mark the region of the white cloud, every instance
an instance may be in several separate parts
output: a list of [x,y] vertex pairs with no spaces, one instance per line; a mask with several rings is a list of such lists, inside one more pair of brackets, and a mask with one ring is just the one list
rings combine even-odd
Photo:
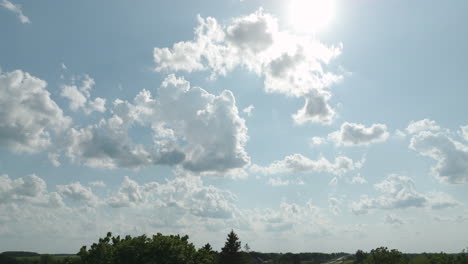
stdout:
[[459,201],[455,200],[454,198],[447,194],[442,192],[432,192],[427,195],[427,197],[430,205],[432,209],[443,209],[447,208],[456,207],[462,205]]
[[341,199],[334,197],[329,197],[328,200],[329,206],[329,210],[335,215],[340,215],[341,213],[341,209],[340,209],[342,201],[341,200]]
[[16,202],[25,202],[40,206],[53,207],[59,207],[63,205],[63,202],[60,196],[56,192],[47,192],[47,186],[44,180],[34,174],[12,180],[8,175],[0,175],[0,204]]
[[423,131],[411,137],[410,148],[420,153],[421,155],[429,157],[433,159],[438,163],[430,169],[437,179],[442,182],[454,184],[459,184],[468,183],[468,146],[459,142],[454,140],[444,133],[435,133],[428,131]]
[[119,117],[115,115],[107,120],[101,120],[98,124],[79,129],[72,128],[69,132],[68,139],[67,156],[73,161],[79,163],[83,163],[87,166],[97,168],[139,168],[155,164],[172,164],[180,162],[183,158],[183,154],[176,151],[162,153],[147,150],[143,145],[133,143],[128,134],[128,125]]
[[459,205],[458,202],[447,194],[438,192],[434,192],[426,194],[420,193],[415,190],[415,185],[413,179],[407,176],[403,176],[394,174],[390,174],[381,182],[374,185],[375,189],[381,193],[381,195],[375,198],[370,198],[367,196],[362,196],[359,201],[351,203],[351,209],[354,214],[366,214],[369,210],[380,209],[387,210],[413,208],[421,208],[428,207],[434,209],[442,209]]
[[133,204],[137,204],[143,202],[144,200],[142,187],[139,186],[138,183],[130,179],[129,177],[125,176],[123,181],[117,194],[110,198],[107,202],[110,206],[115,207],[127,207]]
[[57,185],[56,187],[59,193],[65,197],[67,197],[71,199],[79,202],[83,202],[88,205],[90,206],[94,206],[98,205],[99,201],[99,198],[94,194],[90,188],[82,185],[78,182],[75,182],[70,184],[64,185]]
[[304,95],[305,101],[304,107],[295,114],[293,116],[294,121],[298,124],[303,124],[307,122],[310,122],[326,124],[331,124],[332,121],[335,115],[335,112],[328,103],[328,99],[329,100],[331,96],[330,92],[317,90],[313,90],[305,96]]
[[150,182],[141,185],[127,177],[125,177],[117,194],[108,199],[107,204],[116,208],[121,207],[138,206],[136,207],[146,206],[150,206],[158,208],[178,208],[195,216],[211,218],[222,218],[224,219],[231,218],[238,210],[234,203],[237,199],[235,195],[228,191],[222,190],[210,185],[204,185],[200,177],[194,176],[183,176],[167,182],[166,183]]
[[294,203],[282,202],[279,207],[279,209],[273,210],[268,208],[254,213],[252,211],[253,219],[250,220],[253,226],[256,227],[256,232],[266,231],[267,232],[273,232],[277,236],[283,234],[290,235],[294,233],[300,233],[304,235],[323,236],[329,235],[332,231],[332,228],[330,222],[323,209],[316,206],[309,200],[305,205],[301,205]]
[[1,6],[12,12],[17,15],[18,18],[20,22],[24,24],[29,23],[31,23],[30,19],[22,13],[21,5],[17,4],[13,4],[13,3],[7,0],[2,0],[0,3]]
[[[159,98],[153,99],[149,91],[143,90],[135,98],[132,103],[115,99],[112,118],[101,120],[98,124],[79,129],[72,129],[69,138],[68,156],[73,160],[82,160],[87,166],[114,168],[122,167],[133,168],[145,167],[153,164],[172,165],[180,164],[184,169],[197,173],[227,173],[231,170],[239,169],[250,163],[250,159],[244,149],[245,144],[248,138],[245,120],[240,118],[233,93],[226,90],[219,95],[213,95],[198,87],[190,87],[190,83],[181,78],[177,78],[173,75],[169,75],[157,91]],[[128,130],[135,125],[152,128],[154,141],[152,146],[134,144],[132,139],[129,135]]]
[[310,139],[310,143],[313,145],[321,145],[326,143],[327,142],[325,138],[321,137],[315,137],[317,136],[313,137]]
[[386,141],[390,134],[387,131],[387,126],[383,124],[374,124],[369,127],[365,127],[364,125],[355,123],[350,123],[346,122],[341,125],[340,130],[333,132],[328,135],[329,140],[334,141],[336,145],[349,146],[353,146],[368,145],[373,143],[382,142]]
[[106,187],[106,184],[102,181],[92,181],[88,183],[90,184],[88,185],[95,187]]
[[272,185],[273,186],[286,186],[290,184],[290,181],[288,180],[283,180],[280,178],[269,178],[268,180],[268,184]]
[[357,175],[355,176],[351,179],[351,182],[354,184],[363,184],[367,183],[367,180],[360,175]]
[[84,110],[85,114],[89,114],[95,111],[102,113],[106,111],[105,104],[106,104],[106,100],[102,98],[98,97],[93,100],[90,98],[91,94],[90,93],[93,88],[95,84],[95,81],[87,75],[84,75],[81,81],[81,85],[78,86],[73,83],[72,85],[61,85],[61,96],[68,99],[70,102],[70,109],[73,111]]
[[196,172],[213,171],[225,171],[242,167],[250,163],[250,159],[244,149],[248,137],[245,122],[239,115],[234,96],[230,91],[226,90],[217,96],[213,95],[198,87],[191,88],[189,83],[183,79],[170,75],[158,90],[160,97],[156,103],[160,114],[161,122],[178,137],[185,140],[186,144],[184,151],[186,158],[182,165],[185,169]]
[[209,17],[205,19],[198,16],[199,24],[195,31],[195,40],[175,43],[171,49],[165,48],[154,48],[154,56],[157,71],[185,71],[189,72],[206,70],[211,71],[211,78],[216,78],[217,75],[225,75],[236,67],[240,66],[265,78],[264,85],[264,91],[271,93],[280,93],[288,96],[305,97],[305,106],[294,116],[297,123],[314,122],[328,124],[332,122],[335,112],[328,103],[331,96],[330,92],[323,90],[342,79],[341,75],[327,72],[324,68],[330,61],[341,53],[342,46],[334,47],[328,47],[311,38],[291,34],[287,32],[279,31],[278,21],[272,15],[265,13],[260,8],[258,11],[249,15],[232,19],[230,24],[224,26],[217,23],[216,19]]
[[321,156],[318,160],[312,160],[300,154],[294,154],[287,156],[282,160],[275,161],[269,165],[264,167],[255,164],[250,167],[250,170],[254,173],[259,173],[267,175],[297,173],[322,173],[324,172],[336,175],[341,175],[348,172],[362,167],[362,161],[356,162],[349,158],[342,156],[336,157],[334,163]]
[[405,138],[406,136],[406,134],[402,131],[398,129],[397,129],[394,134],[396,136],[394,137],[401,138]]
[[50,97],[50,93],[45,89],[46,82],[20,70],[0,74],[0,145],[8,148],[16,152],[35,152],[43,150],[47,148],[51,145],[51,136],[50,132],[60,133],[67,129],[71,123],[71,119],[63,115],[63,111],[59,107]]
[[466,126],[462,126],[461,129],[461,134],[463,138],[467,141],[468,141],[468,125]]
[[406,131],[410,134],[414,134],[418,133],[422,131],[438,131],[440,130],[440,126],[437,125],[435,121],[428,119],[422,119],[424,120],[415,121],[411,121],[406,129]]
[[393,214],[389,214],[385,216],[385,222],[389,224],[396,225],[403,225],[405,223],[402,219],[397,216]]
[[252,115],[252,111],[256,108],[252,105],[248,105],[250,106],[244,108],[242,111],[243,113],[248,114],[246,115],[250,117]]
[[58,160],[60,156],[59,153],[58,153],[50,152],[52,153],[48,153],[48,158],[51,163],[54,167],[59,167],[61,164],[59,160]]

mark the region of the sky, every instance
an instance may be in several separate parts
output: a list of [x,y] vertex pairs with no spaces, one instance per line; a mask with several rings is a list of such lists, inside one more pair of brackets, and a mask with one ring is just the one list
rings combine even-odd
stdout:
[[301,0],[97,1],[34,1],[0,0],[0,251],[23,250],[45,253],[76,253],[82,245],[89,245],[110,231],[119,235],[187,234],[198,248],[208,242],[219,251],[231,229],[256,252],[352,252],[384,246],[407,252],[459,252],[468,246],[468,103],[468,52],[468,1]]

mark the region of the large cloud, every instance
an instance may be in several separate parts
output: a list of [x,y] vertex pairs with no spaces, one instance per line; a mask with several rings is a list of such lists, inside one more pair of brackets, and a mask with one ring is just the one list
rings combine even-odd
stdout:
[[[89,166],[114,168],[118,167],[137,168],[148,166],[152,164],[181,164],[185,169],[196,173],[215,172],[226,172],[233,169],[241,168],[250,163],[250,159],[244,149],[245,144],[248,138],[245,120],[240,117],[233,94],[227,90],[218,95],[211,94],[199,87],[190,87],[190,83],[182,78],[178,78],[173,75],[169,75],[157,91],[158,98],[154,99],[149,91],[144,90],[137,95],[132,103],[120,100],[114,102],[113,114],[111,118],[101,120],[98,124],[79,129],[72,129],[69,138],[68,156],[75,160],[82,160]],[[134,144],[128,132],[131,127],[136,125],[153,128],[153,141],[152,146]]]
[[316,160],[312,160],[300,154],[294,154],[287,156],[282,160],[273,161],[270,165],[264,167],[257,165],[252,165],[250,169],[254,173],[259,173],[267,175],[295,173],[322,173],[324,172],[339,175],[343,174],[361,167],[362,165],[362,161],[356,162],[347,157],[342,156],[336,157],[333,163],[323,157]]
[[421,119],[423,120],[415,121],[411,121],[408,125],[406,129],[407,132],[411,134],[415,134],[420,132],[423,131],[437,131],[441,129],[437,124],[435,121],[428,119]]
[[82,185],[78,182],[74,182],[74,183],[63,185],[58,185],[56,186],[59,193],[65,197],[66,197],[79,202],[83,202],[88,205],[90,206],[94,206],[98,205],[99,201],[99,198],[94,194],[90,188]]
[[67,85],[61,85],[61,96],[68,99],[70,102],[70,108],[72,111],[83,110],[86,114],[90,114],[94,111],[101,112],[105,112],[106,108],[105,107],[106,100],[102,98],[98,97],[93,100],[90,99],[91,94],[90,93],[92,89],[95,84],[95,81],[87,75],[83,76],[81,85],[79,86],[75,84]]
[[379,209],[390,210],[397,209],[429,207],[433,209],[442,209],[459,205],[460,203],[447,194],[439,192],[434,192],[426,194],[416,192],[414,180],[407,176],[392,174],[386,177],[383,181],[374,185],[375,189],[381,193],[381,195],[375,198],[370,198],[367,196],[363,196],[359,201],[351,203],[351,209],[354,214],[365,214],[370,210]]
[[8,148],[16,152],[35,152],[43,150],[51,145],[51,132],[61,133],[71,125],[71,119],[63,115],[63,111],[59,107],[50,97],[50,93],[45,89],[46,82],[20,70],[0,74],[0,145]]
[[461,134],[463,138],[467,141],[468,141],[468,125],[466,126],[462,126],[461,129]]
[[155,164],[175,164],[184,159],[184,155],[176,150],[164,151],[149,150],[143,145],[134,143],[128,134],[128,125],[119,117],[115,115],[107,120],[103,119],[98,124],[79,129],[72,128],[69,132],[67,154],[73,162],[82,162],[89,167],[104,168],[139,168]]
[[454,140],[445,133],[440,132],[436,133],[429,131],[423,131],[411,137],[410,148],[418,152],[422,155],[432,158],[438,163],[431,169],[436,178],[442,182],[454,184],[468,183],[468,146],[460,142]]
[[328,47],[315,40],[302,36],[293,35],[287,32],[279,31],[277,21],[272,15],[264,13],[262,9],[256,12],[246,16],[234,18],[231,23],[225,26],[219,25],[214,18],[198,18],[199,24],[195,31],[195,40],[175,43],[172,49],[166,48],[154,48],[154,56],[157,71],[195,71],[206,70],[211,71],[213,79],[218,75],[225,75],[237,66],[243,67],[264,77],[264,90],[267,92],[284,94],[288,96],[304,97],[306,101],[304,108],[295,115],[295,119],[298,123],[313,122],[328,124],[333,120],[334,111],[328,103],[331,94],[325,89],[342,79],[341,75],[327,72],[324,68],[330,61],[341,53],[342,47]]
[[0,204],[16,202],[26,202],[41,206],[54,207],[58,207],[63,206],[62,198],[55,192],[48,192],[46,183],[43,179],[33,174],[12,180],[8,175],[0,175]]
[[150,182],[141,185],[125,176],[118,192],[107,200],[107,204],[114,208],[125,207],[146,207],[150,206],[156,208],[178,208],[195,216],[211,218],[231,218],[236,211],[238,210],[234,203],[237,199],[235,195],[230,192],[219,189],[211,185],[205,186],[200,177],[193,176],[179,177],[166,183]]
[[365,126],[361,124],[345,122],[341,125],[340,130],[329,134],[328,138],[333,141],[338,145],[348,146],[352,146],[367,145],[378,142],[383,142],[389,137],[389,133],[387,131],[387,126],[383,124],[374,124],[369,127],[365,127]]
[[17,4],[16,5],[11,2],[7,0],[3,0],[0,2],[0,6],[4,6],[3,7],[17,15],[18,18],[20,22],[24,24],[29,23],[31,23],[30,19],[26,16],[23,14],[21,5]]
[[328,103],[329,98],[331,96],[329,92],[323,91],[312,90],[309,94],[305,95],[305,103],[304,107],[297,112],[293,117],[296,123],[301,124],[309,121],[313,122],[317,122],[325,124],[330,124],[335,116],[335,112]]

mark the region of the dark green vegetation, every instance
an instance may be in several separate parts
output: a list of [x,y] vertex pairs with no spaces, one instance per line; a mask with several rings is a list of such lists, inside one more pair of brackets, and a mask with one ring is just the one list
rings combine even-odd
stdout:
[[32,252],[3,252],[0,256],[0,264],[139,264],[256,264],[260,263],[281,264],[400,264],[468,264],[468,252],[464,251],[459,254],[432,253],[414,254],[404,254],[395,249],[390,250],[385,247],[380,247],[367,252],[359,250],[353,255],[342,253],[334,253],[330,254],[320,253],[263,253],[251,251],[249,246],[245,243],[244,251],[237,235],[232,230],[228,235],[224,246],[220,252],[214,251],[209,243],[198,249],[188,240],[189,236],[169,235],[163,235],[159,233],[150,237],[144,235],[135,237],[127,236],[123,237],[113,236],[110,232],[103,238],[89,247],[83,246],[77,255],[59,255],[39,254]]
[[381,247],[374,249],[367,253],[359,249],[354,256],[354,260],[353,263],[358,264],[468,264],[468,253],[464,250],[459,254],[434,253],[412,254],[404,254],[395,249],[389,250],[385,247]]

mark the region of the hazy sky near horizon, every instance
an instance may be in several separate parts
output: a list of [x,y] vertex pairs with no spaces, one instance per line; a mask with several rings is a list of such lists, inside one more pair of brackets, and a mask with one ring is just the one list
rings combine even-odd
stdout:
[[351,252],[385,246],[408,252],[458,252],[468,246],[468,51],[468,1],[301,0],[99,1],[30,1],[0,0],[0,251],[23,250],[53,253],[76,253],[82,245],[89,245],[110,231],[116,234],[188,234],[197,247],[209,242],[218,251],[231,228],[256,252]]

